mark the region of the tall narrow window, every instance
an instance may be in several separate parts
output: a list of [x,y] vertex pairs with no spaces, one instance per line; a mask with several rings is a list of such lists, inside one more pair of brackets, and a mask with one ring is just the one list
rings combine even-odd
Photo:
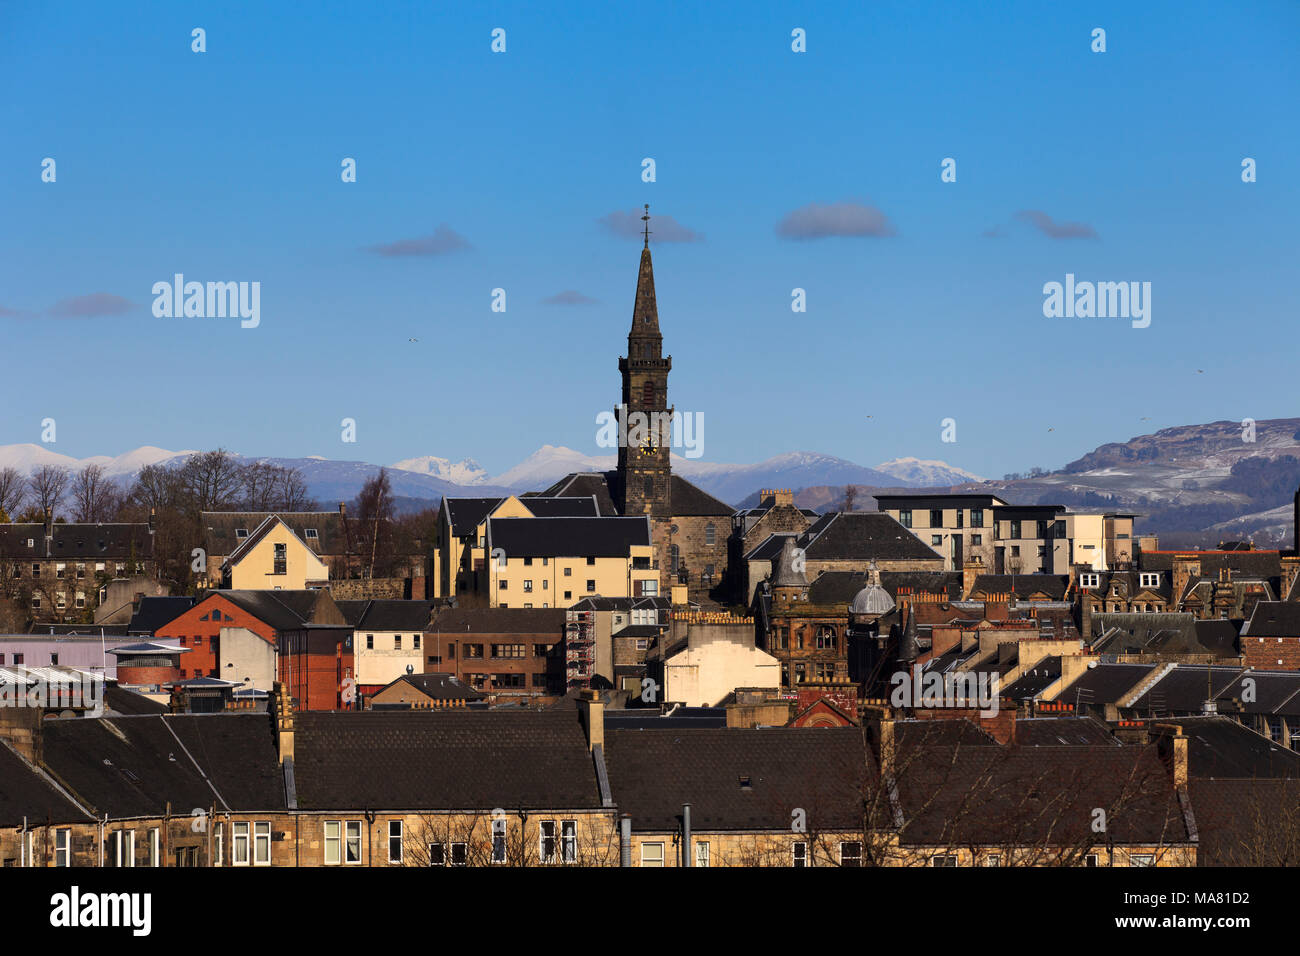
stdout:
[[403,860],[403,822],[399,820],[393,820],[388,823],[388,861],[392,864],[401,864]]
[[576,821],[562,821],[562,857],[564,863],[575,863],[577,859]]
[[506,821],[502,819],[493,819],[492,824],[492,841],[491,862],[496,863],[506,863]]
[[271,835],[269,822],[255,822],[254,827],[254,865],[271,865]]
[[709,546],[714,546],[716,542],[716,529],[714,523],[710,522],[706,525],[705,532],[705,543]]

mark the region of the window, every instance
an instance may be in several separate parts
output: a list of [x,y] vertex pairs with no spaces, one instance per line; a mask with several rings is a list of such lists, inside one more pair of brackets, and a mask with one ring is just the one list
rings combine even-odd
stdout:
[[498,818],[492,820],[491,828],[492,836],[491,863],[506,863],[506,848],[507,820]]
[[85,579],[86,567],[84,563],[78,563],[76,567],[76,577],[79,579]]
[[287,573],[287,544],[283,543],[274,543],[273,570],[272,574],[281,575]]
[[58,654],[52,652],[50,655],[51,660],[50,661],[51,666],[57,666],[59,662],[58,661]]
[[56,594],[57,600],[57,608],[62,611],[66,606],[66,592],[60,591]]
[[564,863],[577,863],[576,834],[576,821],[567,820],[561,822],[561,845],[562,859]]
[[802,841],[797,841],[792,844],[792,865],[796,868],[806,868],[808,865],[808,858],[807,854],[808,844]]
[[982,534],[971,534],[971,544],[974,546],[978,546],[982,545]]
[[60,579],[64,578],[65,574],[66,565],[61,563],[56,564],[56,578]]
[[706,545],[711,546],[715,545],[716,541],[716,531],[714,523],[710,522],[706,525],[705,532],[705,541]]
[[648,650],[649,644],[649,639],[645,638],[636,639],[635,648],[639,651],[643,651]]
[[237,540],[242,540],[248,536],[248,530],[245,528],[236,528],[235,531],[235,536]]
[[862,846],[860,842],[854,841],[842,842],[839,845],[840,861],[840,865],[844,867],[860,867]]
[[483,655],[484,644],[465,644],[463,657],[469,659],[481,659]]
[[71,829],[56,829],[55,834],[55,867],[70,867],[70,847]]
[[366,639],[366,650],[374,650],[374,634],[367,634]]
[[641,844],[641,866],[646,867],[664,867],[664,844],[661,842],[648,842]]
[[1099,864],[1099,860],[1098,855],[1094,853],[1095,854],[1088,854],[1086,858],[1085,865],[1088,867],[1097,867]]
[[932,857],[929,864],[933,867],[957,867],[957,857],[954,855],[937,855]]
[[525,658],[525,644],[494,644],[492,647],[492,657],[499,659]]
[[346,821],[345,826],[345,855],[344,859],[346,864],[356,864],[361,862],[361,821]]
[[1153,855],[1149,854],[1130,854],[1130,866],[1137,867],[1150,867],[1153,863]]
[[428,846],[428,858],[430,866],[442,866],[446,865],[445,847],[442,843],[430,843]]
[[224,823],[219,822],[215,824],[214,835],[214,866],[219,867],[223,865],[224,831]]
[[401,650],[402,646],[402,636],[399,634],[394,636],[394,650]]
[[255,822],[253,826],[254,832],[254,865],[260,865],[267,866],[271,864],[271,839],[270,822]]
[[541,821],[539,832],[539,860],[544,863],[551,863],[555,861],[556,855],[556,826],[554,821]]
[[393,864],[401,864],[403,860],[403,822],[399,820],[394,820],[388,822],[388,863]]
[[525,593],[531,593],[533,589],[533,583],[531,579],[524,579],[523,589]]
[[325,821],[323,825],[324,831],[324,864],[329,865],[334,865],[341,862],[341,823],[337,821]]
[[695,867],[708,868],[710,865],[710,843],[707,841],[700,841],[695,843]]
[[564,591],[564,600],[571,600],[572,591]]
[[232,865],[249,865],[249,824],[245,822],[237,822],[232,824]]
[[156,868],[160,866],[160,836],[158,828],[152,828],[148,831],[149,837],[149,859],[148,866]]
[[1081,573],[1079,576],[1079,587],[1098,587],[1100,575],[1096,573]]
[[1036,536],[1041,539],[1049,538],[1048,527],[1048,522],[1044,520],[1038,520],[1036,523]]
[[33,594],[31,601],[31,607],[34,609],[40,609],[42,605],[41,602],[41,596],[38,594]]
[[421,635],[417,633],[413,635],[413,649],[417,650],[421,649]]
[[653,480],[651,477],[646,477],[643,482],[643,496],[648,499],[654,497]]
[[1001,864],[1001,856],[998,854],[991,854],[986,857],[985,862],[985,867],[999,867]]
[[1145,588],[1152,587],[1158,587],[1160,582],[1160,576],[1158,572],[1144,572],[1140,574],[1140,586]]
[[571,576],[572,568],[568,567],[563,568],[563,576],[567,577]]
[[318,529],[314,528],[306,528],[304,531],[305,538],[308,540],[317,541],[319,538]]
[[960,508],[955,510],[956,522],[956,526],[959,530],[964,527],[963,518],[964,520],[964,510]]
[[836,645],[834,628],[826,626],[821,628],[816,638],[816,648],[820,650],[834,650]]
[[910,529],[912,526],[912,513],[911,509],[902,509],[899,513],[899,521],[902,526]]
[[932,545],[937,547],[942,545],[943,538],[942,535],[931,535],[931,541]]
[[1012,557],[1018,557],[1020,554],[1020,550],[1019,546],[1012,546],[1010,549]]
[[596,563],[596,557],[586,557],[586,564],[589,566],[594,566]]
[[453,842],[451,845],[451,865],[456,866],[465,866],[467,863],[467,844],[463,842]]
[[508,590],[508,581],[504,579],[500,579],[498,583],[498,587],[500,591]]
[[944,523],[943,518],[943,511],[940,509],[930,509],[930,527],[934,528],[943,527]]
[[588,579],[586,582],[586,591],[589,593],[595,593],[596,589],[596,583],[594,579]]

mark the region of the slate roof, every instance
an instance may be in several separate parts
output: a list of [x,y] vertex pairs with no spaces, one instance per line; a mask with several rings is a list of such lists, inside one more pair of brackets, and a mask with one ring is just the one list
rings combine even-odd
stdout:
[[505,498],[499,497],[448,497],[444,496],[442,500],[442,512],[449,524],[452,536],[459,538],[472,535],[477,527]]
[[1061,656],[1048,656],[1020,675],[1015,681],[1001,689],[1000,696],[1012,700],[1026,700],[1034,698],[1061,677]]
[[[902,843],[944,847],[978,844],[1078,847],[1116,843],[1170,844],[1190,841],[1170,776],[1154,747],[1103,745],[1064,746],[924,747],[900,752],[897,784],[904,817]],[[1093,809],[1099,807],[1107,810],[1107,830],[1103,835],[1092,832]]]
[[1241,637],[1300,637],[1300,603],[1261,601],[1255,605],[1252,615],[1245,623],[1241,632]]
[[566,610],[561,608],[444,608],[439,610],[427,627],[430,632],[481,634],[504,634],[508,633],[561,635],[566,621]]
[[[341,556],[351,552],[347,519],[337,511],[288,512],[242,512],[202,512],[199,523],[204,530],[204,539],[209,558],[231,555],[248,538],[237,536],[236,531],[242,529],[250,536],[271,517],[277,517],[318,556]],[[315,537],[307,535],[308,529],[316,530]]]
[[822,516],[800,536],[800,545],[810,560],[833,560],[872,559],[901,560],[905,559],[934,561],[937,568],[942,566],[943,559],[898,522],[886,514],[878,512],[835,512]]
[[104,705],[107,711],[123,715],[156,715],[170,712],[168,706],[138,693],[123,688],[114,683],[108,683],[104,691]]
[[1114,703],[1145,679],[1158,665],[1152,664],[1100,663],[1088,669],[1075,681],[1059,693],[1055,699],[1062,702],[1075,703],[1099,708],[1106,703]]
[[315,591],[233,590],[210,591],[210,595],[218,595],[228,600],[278,631],[301,629],[309,623],[320,592]]
[[[881,570],[880,575],[881,584],[896,602],[918,593],[944,593],[950,602],[961,599],[962,572],[928,571],[893,571]],[[869,581],[869,572],[863,571],[826,571],[816,577],[809,585],[809,602],[815,604],[851,604],[855,596]]]
[[[373,600],[347,603],[364,605],[355,621],[345,612],[345,619],[356,628],[377,631],[424,631],[429,623],[433,609],[439,602],[427,600],[395,600]],[[352,608],[353,613],[358,609]]]
[[[570,473],[542,492],[542,496],[559,497],[594,497],[599,505],[601,515],[615,515],[619,513],[614,501],[618,494],[618,471]],[[672,516],[722,516],[730,518],[734,511],[733,507],[707,493],[679,475],[670,475],[670,495]]]
[[421,673],[404,675],[386,686],[391,687],[399,683],[406,683],[418,690],[432,700],[482,700],[486,696],[471,686],[462,682],[453,675],[442,673]]
[[1170,654],[1212,654],[1217,657],[1236,658],[1236,629],[1229,620],[1198,621],[1191,613],[1129,612],[1105,612],[1092,615],[1092,646],[1095,651],[1105,654],[1161,653]]
[[1266,737],[1226,716],[1184,717],[1168,722],[1179,725],[1189,740],[1189,775],[1194,778],[1291,778],[1300,780],[1300,753],[1283,747]]
[[799,728],[659,730],[610,729],[606,728],[606,757],[611,788],[621,813],[630,814],[633,831],[660,832],[677,828],[683,802],[691,804],[692,829],[698,832],[725,830],[790,830],[792,809],[805,808],[810,828],[820,830],[861,830],[863,822],[863,796],[869,775],[861,728]]
[[396,810],[435,807],[451,809],[576,809],[601,807],[594,765],[576,712],[473,711],[458,709],[438,711],[303,712],[296,716],[295,773],[299,808],[311,810],[355,810],[374,807]]
[[1200,779],[1193,777],[1189,786],[1191,801],[1196,817],[1199,839],[1197,866],[1300,866],[1300,780]]
[[[127,559],[146,560],[152,555],[153,538],[147,523],[57,523],[52,524],[51,537],[46,539],[44,523],[0,524],[0,558],[20,560],[53,560],[90,561]],[[34,543],[30,549],[27,545],[29,538]]]
[[91,817],[60,792],[47,777],[22,758],[5,743],[0,741],[0,827],[22,827],[25,818],[29,827],[43,825],[48,821],[55,824],[90,823]]
[[127,628],[127,634],[152,636],[157,629],[169,623],[193,606],[196,600],[195,596],[146,596],[141,599],[132,616]]
[[1209,697],[1217,696],[1234,683],[1243,673],[1243,668],[1227,666],[1208,667],[1191,665],[1179,665],[1171,670],[1129,706],[1140,713],[1151,713],[1157,716],[1168,714],[1192,714],[1199,713],[1205,700]]
[[520,499],[535,517],[598,517],[602,514],[594,495],[586,497],[572,496],[547,497],[539,495],[537,496],[527,496]]
[[98,813],[118,817],[161,816],[170,802],[173,813],[188,813],[192,808],[227,807],[233,810],[279,810],[285,807],[283,785],[269,720],[265,714],[212,714],[109,717],[47,721],[44,727],[44,766],[84,803]]
[[647,546],[651,544],[650,522],[645,517],[609,518],[560,517],[556,518],[489,518],[487,525],[487,546],[490,550],[503,549],[508,558],[529,557],[626,557],[633,546]]
[[1044,594],[1048,600],[1057,601],[1064,600],[1068,586],[1068,576],[1049,574],[1019,574],[1015,575],[981,574],[976,576],[972,588],[972,594],[1013,594],[1019,600],[1027,600],[1036,594]]
[[1217,579],[1219,570],[1226,567],[1231,569],[1233,573],[1265,578],[1278,577],[1281,573],[1280,553],[1276,551],[1149,551],[1140,553],[1140,566],[1142,570],[1171,572],[1175,556],[1192,555],[1200,558],[1201,574]]
[[1113,735],[1107,725],[1093,717],[1036,717],[1032,718],[1017,718],[1015,728],[1015,741],[1018,746],[1123,746]]
[[552,497],[591,497],[596,500],[601,516],[614,516],[618,514],[605,473],[591,472],[569,474],[542,492],[541,496]]

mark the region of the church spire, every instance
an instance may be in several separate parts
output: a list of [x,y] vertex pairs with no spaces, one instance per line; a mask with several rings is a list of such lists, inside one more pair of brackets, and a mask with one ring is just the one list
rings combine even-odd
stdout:
[[[655,358],[658,358],[658,350],[661,339],[658,316],[651,254],[648,245],[649,227],[648,203],[645,205],[646,213],[642,218],[646,223],[644,237],[644,246],[641,256],[634,305],[633,321],[629,336],[630,343],[649,339],[655,342]],[[635,350],[629,357],[640,357],[640,349],[630,345]]]

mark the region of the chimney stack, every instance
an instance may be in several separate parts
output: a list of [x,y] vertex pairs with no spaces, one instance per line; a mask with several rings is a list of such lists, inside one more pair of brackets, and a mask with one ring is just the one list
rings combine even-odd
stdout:
[[968,599],[975,585],[976,577],[985,572],[981,557],[977,553],[964,562],[962,569],[962,599]]
[[596,690],[585,690],[580,693],[577,702],[580,720],[586,732],[589,751],[600,745],[603,749],[604,737],[604,721],[603,716],[604,704]]
[[1189,740],[1185,735],[1181,726],[1176,724],[1157,724],[1154,729],[1161,735],[1159,741],[1161,754],[1169,764],[1173,777],[1173,782],[1176,789],[1187,787],[1189,776]]
[[279,760],[283,764],[286,760],[292,761],[294,757],[294,715],[292,701],[283,682],[277,681],[273,685],[271,700],[276,723]]

